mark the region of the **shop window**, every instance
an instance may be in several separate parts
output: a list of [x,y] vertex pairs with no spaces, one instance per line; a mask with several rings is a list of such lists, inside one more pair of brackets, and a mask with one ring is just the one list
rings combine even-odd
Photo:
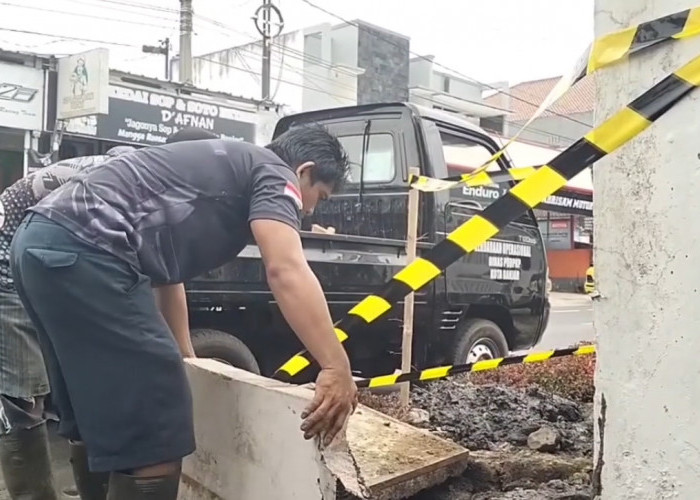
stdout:
[[[370,134],[367,138],[368,143],[364,157],[364,170],[363,181],[368,184],[377,183],[388,183],[394,180],[396,172],[394,144],[392,134]],[[362,167],[363,153],[363,135],[354,135],[352,136],[342,136],[338,138],[349,156],[350,168],[347,180],[347,184],[359,184]]]
[[96,150],[97,144],[96,140],[91,141],[71,138],[64,138],[59,149],[59,158],[60,160],[93,155],[97,154]]
[[0,192],[13,184],[23,176],[23,153],[14,151],[0,151]]

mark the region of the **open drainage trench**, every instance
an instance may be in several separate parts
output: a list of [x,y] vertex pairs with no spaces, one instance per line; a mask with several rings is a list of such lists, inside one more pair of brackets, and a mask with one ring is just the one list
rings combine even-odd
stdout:
[[577,402],[554,395],[536,387],[517,389],[499,385],[473,385],[464,378],[436,382],[414,388],[411,397],[412,411],[399,411],[398,394],[374,395],[364,392],[360,400],[372,408],[431,431],[442,437],[453,440],[470,450],[472,459],[469,467],[464,474],[441,485],[414,496],[411,500],[528,500],[533,499],[583,500],[592,498],[591,480],[593,441],[592,403]]

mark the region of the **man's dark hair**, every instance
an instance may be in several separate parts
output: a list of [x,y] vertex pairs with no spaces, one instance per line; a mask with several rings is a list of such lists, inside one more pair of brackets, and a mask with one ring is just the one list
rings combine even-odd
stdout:
[[166,140],[166,144],[178,142],[198,140],[215,139],[219,138],[218,134],[200,128],[192,127],[186,127],[170,135]]
[[348,156],[338,139],[320,124],[307,124],[290,128],[266,146],[288,165],[294,169],[306,162],[315,162],[310,172],[312,183],[322,182],[331,186],[337,192],[342,186],[349,168]]

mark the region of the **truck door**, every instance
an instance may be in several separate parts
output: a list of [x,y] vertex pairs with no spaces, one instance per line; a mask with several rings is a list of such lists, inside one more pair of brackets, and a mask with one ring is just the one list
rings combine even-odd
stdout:
[[[504,310],[512,318],[513,328],[508,336],[514,350],[521,345],[529,347],[534,339],[539,337],[545,301],[546,257],[544,246],[535,218],[530,214],[525,214],[510,224],[495,237],[448,268],[446,272],[445,287],[446,299],[451,308],[465,309],[469,307],[487,306],[490,310]],[[457,175],[473,171],[489,159],[497,150],[496,144],[489,138],[476,131],[462,129],[433,122],[436,127],[442,144],[442,163],[448,176]],[[452,190],[442,199],[444,203],[442,238],[447,234],[500,198],[512,185],[506,184],[497,186],[464,186]],[[497,172],[508,168],[509,164],[504,161],[491,164],[488,171]]]

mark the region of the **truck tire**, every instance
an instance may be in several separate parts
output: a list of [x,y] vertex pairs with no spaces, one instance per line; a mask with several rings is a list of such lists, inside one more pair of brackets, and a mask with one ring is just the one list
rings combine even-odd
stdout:
[[248,347],[239,339],[231,334],[211,329],[196,329],[192,331],[192,341],[194,350],[197,357],[206,358],[212,358],[240,369],[248,371],[256,374],[260,374],[260,368],[254,356]]
[[492,359],[504,357],[508,354],[509,350],[505,336],[499,327],[491,321],[482,319],[469,319],[462,324],[460,331],[454,343],[451,358],[453,364],[462,364],[471,363],[486,359]]

